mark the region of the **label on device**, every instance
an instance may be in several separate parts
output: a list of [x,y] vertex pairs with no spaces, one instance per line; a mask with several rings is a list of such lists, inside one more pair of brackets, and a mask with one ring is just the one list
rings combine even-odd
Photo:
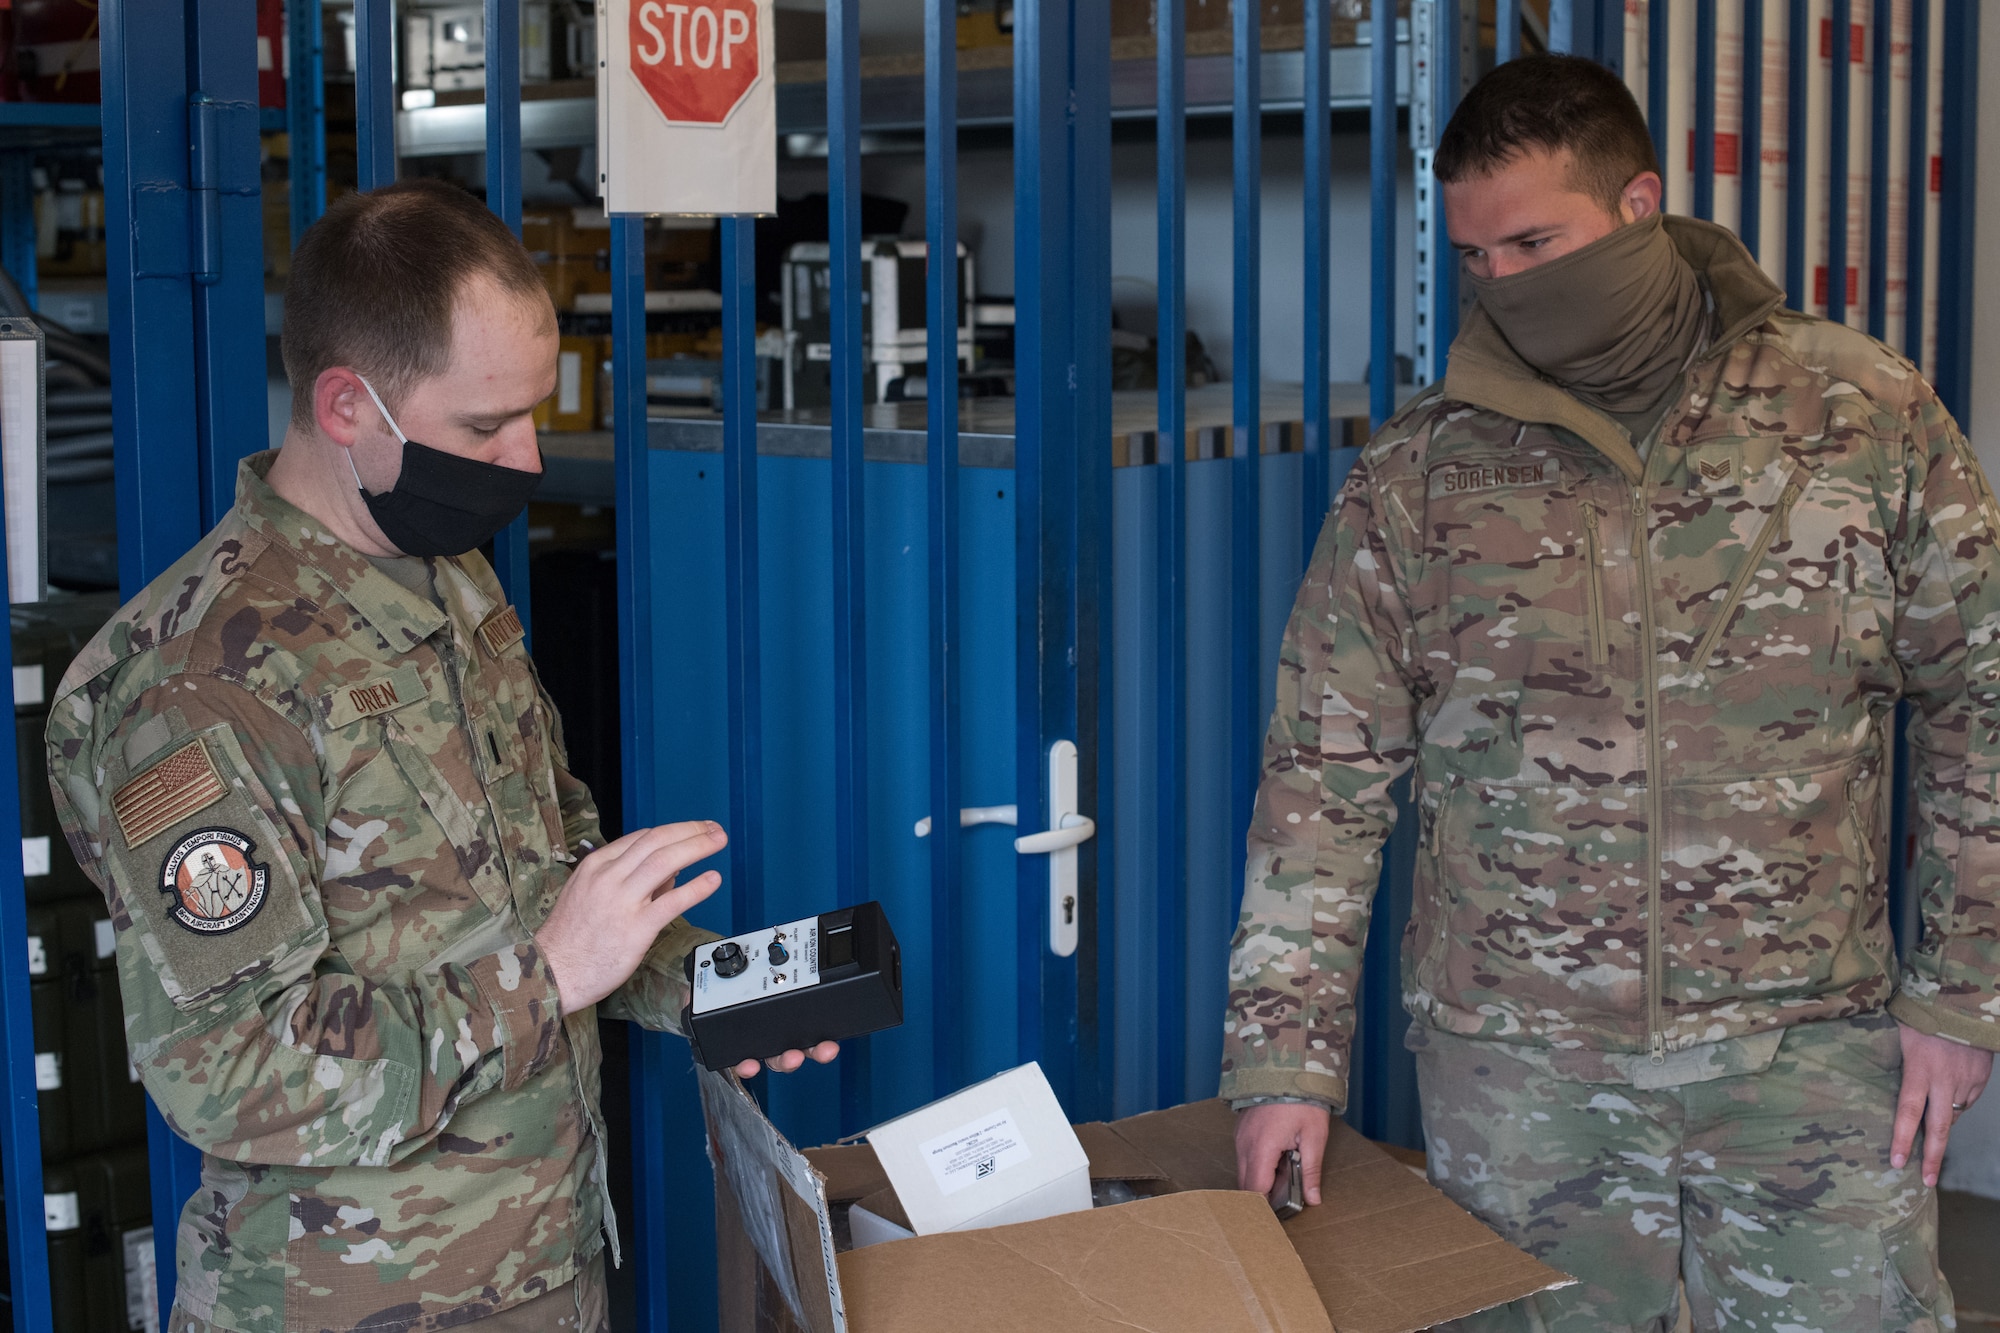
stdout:
[[[813,986],[819,983],[819,940],[818,917],[808,918],[696,947],[691,1013],[699,1015],[779,993]],[[726,948],[735,944],[741,956]]]

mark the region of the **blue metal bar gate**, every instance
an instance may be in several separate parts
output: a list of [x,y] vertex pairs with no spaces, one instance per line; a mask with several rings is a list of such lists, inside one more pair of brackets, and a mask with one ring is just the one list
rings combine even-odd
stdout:
[[[927,854],[928,942],[927,1090],[947,1090],[977,1071],[961,1039],[976,997],[967,984],[967,839],[956,834],[971,708],[961,614],[972,595],[967,499],[996,475],[1012,493],[1012,782],[1024,825],[1046,809],[1049,745],[1076,739],[1086,762],[1085,805],[1105,829],[1116,801],[1112,781],[1109,381],[1109,35],[1103,8],[1071,0],[1023,0],[1014,34],[1017,329],[1020,391],[1012,473],[960,469],[957,358],[956,161],[954,14],[943,0],[926,0],[927,445],[920,508],[925,535],[924,798],[935,818]],[[226,508],[235,459],[264,445],[264,423],[240,389],[262,379],[261,236],[256,232],[255,61],[249,0],[105,0],[105,145],[122,583],[136,592]],[[1134,1008],[1159,1006],[1150,1095],[1161,1104],[1206,1092],[1207,988],[1190,984],[1229,927],[1188,879],[1189,627],[1195,550],[1185,391],[1186,271],[1185,0],[1161,0],[1158,39],[1158,522],[1153,639],[1158,771],[1120,776],[1149,789],[1156,888],[1138,913],[1159,962],[1152,995],[1134,998],[1113,969],[1121,951],[1109,836],[1086,845],[1085,946],[1074,959],[1051,954],[1045,864],[1022,856],[1014,874],[1013,1059],[1039,1058],[1076,1114],[1110,1111],[1112,1054]],[[667,671],[660,572],[712,541],[693,566],[723,581],[730,821],[728,925],[761,925],[767,906],[760,561],[776,549],[760,514],[792,480],[759,454],[755,406],[754,231],[749,219],[723,220],[725,434],[716,525],[700,538],[663,523],[688,475],[649,441],[644,382],[644,220],[613,219],[613,365],[627,826],[683,815],[663,781],[674,699],[653,688]],[[1963,411],[1969,378],[1970,305],[1962,278],[1929,295],[1923,274],[1969,270],[1977,10],[1914,4],[1909,107],[1899,113],[1886,93],[1888,0],[1836,0],[1835,76],[1825,112],[1844,128],[1848,13],[1874,24],[1867,281],[1869,323],[1918,352],[1935,318],[1939,389]],[[830,520],[837,899],[872,897],[872,736],[868,539],[876,516],[859,398],[859,10],[854,0],[828,8],[831,235],[838,314]],[[1261,64],[1255,5],[1234,18],[1235,377],[1228,479],[1228,619],[1239,633],[1227,684],[1234,904],[1266,695],[1265,476],[1259,349]],[[682,1047],[650,1034],[633,1042],[637,1262],[644,1327],[702,1327],[712,1312],[713,1249],[689,1223],[706,1181]],[[1316,108],[1305,123],[1306,418],[1298,513],[1304,553],[1350,452],[1337,452],[1327,402],[1329,125]],[[1393,410],[1397,55],[1391,4],[1373,8],[1371,419]],[[519,228],[521,135],[515,7],[488,0],[488,203]],[[363,189],[395,178],[391,0],[357,0],[357,139]],[[292,0],[293,236],[324,206],[324,137],[315,0]],[[1795,300],[1808,296],[1805,151],[1809,5],[1791,3],[1787,82],[1784,270]],[[1763,5],[1748,0],[1741,19],[1740,215],[1754,249],[1762,237],[1762,49]],[[1552,0],[1549,43],[1623,68],[1626,17],[1610,0]],[[1715,209],[1717,12],[1700,0],[1694,154],[1697,209]],[[192,1155],[154,1120],[155,1206],[164,1298],[172,1299],[174,1220],[192,1189]],[[1423,18],[1439,122],[1460,87],[1458,4],[1436,4]],[[893,1108],[885,1065],[848,1054],[838,1106],[845,1131]],[[38,1328],[35,1227],[9,1202],[16,1328]],[[5,1049],[8,1178],[33,1180],[17,1050]],[[1901,207],[1909,256],[1902,327],[1888,323],[1887,208]],[[1326,103],[1328,0],[1308,0],[1307,106]],[[1827,200],[1828,307],[1845,306],[1844,203]],[[1667,68],[1666,4],[1656,0],[1644,32],[1649,75]],[[1924,253],[1932,151],[1942,164],[1938,256]],[[517,603],[526,602],[525,545],[495,551]],[[1455,293],[1422,292],[1441,349],[1455,314]],[[1904,182],[1885,179],[1896,114],[1908,134]],[[1942,79],[1944,140],[1934,151],[1927,134],[1930,81]],[[1519,7],[1502,3],[1501,58],[1520,49]],[[1366,1005],[1394,1010],[1388,969],[1373,967]],[[0,883],[0,929],[18,929],[18,892]],[[1649,76],[1647,99],[1663,134],[1668,80]],[[0,962],[0,989],[21,980]]]

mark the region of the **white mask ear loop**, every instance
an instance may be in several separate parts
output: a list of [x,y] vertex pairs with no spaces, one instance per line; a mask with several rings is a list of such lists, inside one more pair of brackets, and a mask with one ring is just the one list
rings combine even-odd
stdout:
[[[357,372],[356,375],[380,412],[384,420],[395,434],[400,443],[407,444],[408,440],[371,384]],[[350,465],[350,469],[359,490],[366,494],[366,490],[354,466],[351,449],[344,450]]]

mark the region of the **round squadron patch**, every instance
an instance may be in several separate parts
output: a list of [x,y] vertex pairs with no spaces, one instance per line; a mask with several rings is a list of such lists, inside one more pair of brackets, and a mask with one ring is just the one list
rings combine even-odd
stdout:
[[171,914],[189,931],[204,935],[224,934],[248,923],[265,904],[268,866],[251,860],[256,843],[234,830],[212,826],[191,833],[176,844],[165,859],[160,876],[160,890],[172,898]]

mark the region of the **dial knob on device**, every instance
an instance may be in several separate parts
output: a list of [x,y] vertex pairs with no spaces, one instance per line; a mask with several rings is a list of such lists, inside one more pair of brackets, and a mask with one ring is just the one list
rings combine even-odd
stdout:
[[749,961],[741,946],[733,941],[725,941],[717,946],[710,956],[716,973],[721,978],[730,978],[741,974],[747,967]]
[[778,967],[788,962],[791,956],[789,951],[781,941],[775,940],[767,947],[766,956],[771,966]]

